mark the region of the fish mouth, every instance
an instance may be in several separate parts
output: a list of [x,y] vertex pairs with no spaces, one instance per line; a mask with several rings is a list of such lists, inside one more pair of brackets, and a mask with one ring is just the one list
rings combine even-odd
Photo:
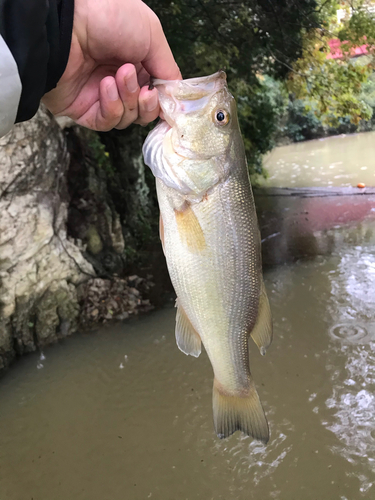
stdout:
[[214,94],[222,89],[226,87],[226,73],[221,70],[211,75],[181,80],[171,80],[151,79],[151,85],[157,89],[159,94],[159,100],[164,120],[172,127],[175,125],[174,115],[194,112],[204,108]]
[[166,86],[171,85],[174,89],[174,96],[178,99],[189,99],[196,100],[208,94],[212,94],[213,89],[216,91],[226,86],[226,73],[222,70],[208,76],[198,77],[182,80],[164,80],[151,78],[150,85],[157,88],[162,85]]

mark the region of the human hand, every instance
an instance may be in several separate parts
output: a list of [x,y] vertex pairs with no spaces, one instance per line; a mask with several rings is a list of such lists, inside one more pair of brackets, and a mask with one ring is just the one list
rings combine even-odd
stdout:
[[157,89],[147,90],[150,76],[163,79],[180,79],[181,75],[167,42],[160,23],[154,12],[140,0],[75,0],[74,21],[71,48],[67,67],[56,88],[45,95],[42,100],[53,114],[70,117],[79,124],[94,130],[107,131],[113,128],[122,129],[133,123],[144,125],[156,119],[160,112]]

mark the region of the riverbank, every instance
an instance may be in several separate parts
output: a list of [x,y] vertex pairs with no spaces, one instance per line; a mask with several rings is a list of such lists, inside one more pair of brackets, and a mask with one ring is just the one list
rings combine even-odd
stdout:
[[141,159],[142,136],[137,128],[124,131],[114,131],[105,135],[105,145],[96,133],[76,126],[63,130],[52,116],[42,107],[34,118],[28,122],[17,124],[11,132],[0,141],[0,372],[6,369],[15,358],[62,340],[87,324],[109,321],[112,316],[122,317],[131,316],[150,309],[151,305],[158,306],[163,299],[163,292],[167,274],[165,264],[161,264],[161,247],[158,234],[158,213],[152,174],[145,167]]

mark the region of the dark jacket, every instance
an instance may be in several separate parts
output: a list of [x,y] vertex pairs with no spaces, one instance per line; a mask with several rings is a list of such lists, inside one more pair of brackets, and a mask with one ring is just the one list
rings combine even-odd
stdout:
[[44,94],[54,88],[64,72],[68,60],[72,34],[74,7],[74,0],[0,0],[0,137],[9,131],[13,123],[28,120],[36,113],[41,99]]

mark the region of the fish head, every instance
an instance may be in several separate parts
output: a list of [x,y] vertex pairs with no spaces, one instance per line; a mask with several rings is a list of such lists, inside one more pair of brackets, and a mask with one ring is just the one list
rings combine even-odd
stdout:
[[234,98],[227,89],[225,72],[221,71],[215,74],[205,77],[179,81],[167,82],[156,80],[154,84],[158,90],[160,103],[165,119],[173,130],[171,136],[172,146],[176,153],[191,159],[211,158],[217,156],[221,156],[227,152],[233,127],[236,126],[236,114]]
[[166,185],[177,190],[182,194],[200,199],[207,191],[229,176],[231,162],[229,161],[232,150],[233,139],[239,135],[239,130],[235,100],[228,90],[225,73],[221,71],[210,76],[177,81],[154,80],[153,85],[158,89],[160,105],[165,119],[149,134],[143,150],[146,164],[150,166],[155,176],[160,178]]

